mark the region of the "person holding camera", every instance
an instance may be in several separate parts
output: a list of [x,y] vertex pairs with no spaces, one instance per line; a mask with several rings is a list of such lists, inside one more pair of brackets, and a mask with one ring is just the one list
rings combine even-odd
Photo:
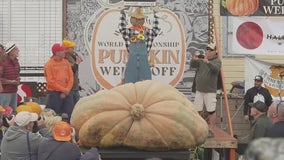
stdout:
[[[24,159],[37,160],[37,151],[40,143],[47,139],[48,138],[41,136],[48,134],[43,132],[48,132],[44,124],[44,120],[43,118],[39,119],[39,116],[35,113],[31,113],[26,111],[22,111],[18,113],[17,113],[14,119],[14,125],[10,126],[7,131],[3,138],[1,145],[1,160],[20,159]],[[34,127],[34,122],[36,121],[39,128],[39,133],[33,133],[32,131]]]
[[196,76],[195,80],[196,86],[196,93],[194,101],[194,104],[197,109],[198,113],[202,115],[204,104],[206,108],[206,110],[207,114],[208,112],[209,133],[208,137],[213,137],[214,135],[212,131],[212,130],[216,125],[216,112],[215,114],[217,98],[216,100],[217,84],[220,69],[222,64],[220,59],[218,57],[216,50],[216,46],[213,44],[209,44],[206,48],[206,52],[204,56],[198,55],[194,55],[194,56],[190,62],[190,66],[194,68],[196,68]]

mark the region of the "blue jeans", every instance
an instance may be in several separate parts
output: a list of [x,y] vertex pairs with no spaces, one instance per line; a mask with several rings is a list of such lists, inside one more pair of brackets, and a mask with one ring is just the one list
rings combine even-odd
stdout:
[[14,112],[17,106],[17,93],[0,93],[0,105],[1,105],[5,108],[7,106],[9,106],[13,108],[14,110]]
[[56,114],[61,115],[63,113],[67,113],[69,117],[69,122],[74,106],[73,100],[72,98],[72,94],[70,94],[63,99],[61,98],[60,97],[61,92],[53,91],[48,91],[47,98],[47,100],[46,107],[49,108],[53,109],[56,113]]
[[74,105],[79,101],[80,97],[79,91],[77,90],[72,90],[70,93],[70,94],[72,97]]

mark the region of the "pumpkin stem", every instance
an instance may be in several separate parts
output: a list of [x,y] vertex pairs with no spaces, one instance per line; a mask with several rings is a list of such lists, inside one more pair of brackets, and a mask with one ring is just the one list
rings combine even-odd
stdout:
[[133,119],[134,120],[139,120],[143,118],[144,116],[144,112],[145,114],[144,109],[144,108],[142,104],[137,104],[137,103],[131,106],[131,112],[130,110],[131,114],[131,115]]

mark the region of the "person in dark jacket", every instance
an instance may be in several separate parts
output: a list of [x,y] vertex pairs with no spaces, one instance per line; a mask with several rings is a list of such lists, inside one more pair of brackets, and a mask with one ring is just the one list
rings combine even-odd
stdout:
[[256,75],[254,79],[254,87],[251,88],[247,90],[247,91],[244,98],[244,118],[246,121],[251,120],[252,120],[252,117],[250,115],[250,109],[252,104],[258,101],[261,101],[265,103],[268,108],[271,104],[272,104],[273,100],[271,95],[267,88],[262,87],[263,79],[263,77],[259,75]]
[[[268,114],[271,119],[274,120],[274,122],[274,123],[270,129],[269,128],[266,134],[267,137],[278,138],[284,138],[284,102],[279,102],[279,103],[275,108],[274,106],[269,108]],[[271,111],[274,109],[275,109],[275,112]],[[277,118],[277,121],[275,121],[276,120]]]
[[70,142],[72,138],[71,133],[71,125],[66,122],[62,121],[57,123],[56,123],[53,130],[53,139],[50,139],[40,144],[38,150],[38,159],[41,160],[80,160],[81,154],[80,150],[79,149],[75,143]]
[[86,153],[82,155],[80,160],[102,160],[98,152],[97,148],[93,147],[90,149],[86,152],[84,152]]
[[80,97],[79,92],[80,88],[79,73],[79,66],[82,61],[83,61],[81,57],[75,51],[75,49],[76,43],[71,41],[66,38],[64,38],[63,42],[62,40],[62,45],[66,47],[66,58],[70,63],[71,64],[74,75],[74,83],[71,92],[74,92],[69,94],[72,94],[74,103],[75,104],[79,101]]
[[252,124],[251,132],[250,135],[250,139],[251,141],[255,139],[262,138],[260,137],[265,137],[266,132],[271,128],[272,124],[272,123],[271,119],[267,117],[266,113],[267,111],[267,107],[265,103],[260,101],[256,101],[252,106],[251,111],[251,116],[253,116],[254,120]]
[[44,124],[44,120],[42,119],[38,120],[38,115],[35,113],[30,113],[26,111],[21,111],[15,116],[14,121],[14,125],[9,127],[4,136],[1,145],[1,160],[22,160],[26,159],[33,160],[38,160],[37,155],[38,147],[40,143],[47,139],[47,138],[41,136],[40,134],[36,133],[32,133],[33,125],[34,127],[34,123],[36,120],[39,128],[39,133],[48,132],[48,131],[43,124]]

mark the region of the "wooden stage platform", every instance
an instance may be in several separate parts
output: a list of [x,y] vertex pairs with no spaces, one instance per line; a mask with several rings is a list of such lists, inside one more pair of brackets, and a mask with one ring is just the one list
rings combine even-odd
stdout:
[[214,137],[210,138],[208,138],[204,144],[203,143],[202,147],[207,148],[232,148],[236,149],[238,146],[238,144],[237,139],[236,139],[228,134],[228,133],[218,127],[216,127],[213,129]]
[[204,159],[209,160],[211,160],[212,156],[212,153],[213,149],[219,152],[220,160],[235,160],[236,158],[236,152],[235,152],[238,146],[238,142],[237,139],[231,136],[226,132],[220,128],[218,127],[216,127],[213,129],[214,137],[210,138],[208,138],[202,146],[203,147],[205,148]]

